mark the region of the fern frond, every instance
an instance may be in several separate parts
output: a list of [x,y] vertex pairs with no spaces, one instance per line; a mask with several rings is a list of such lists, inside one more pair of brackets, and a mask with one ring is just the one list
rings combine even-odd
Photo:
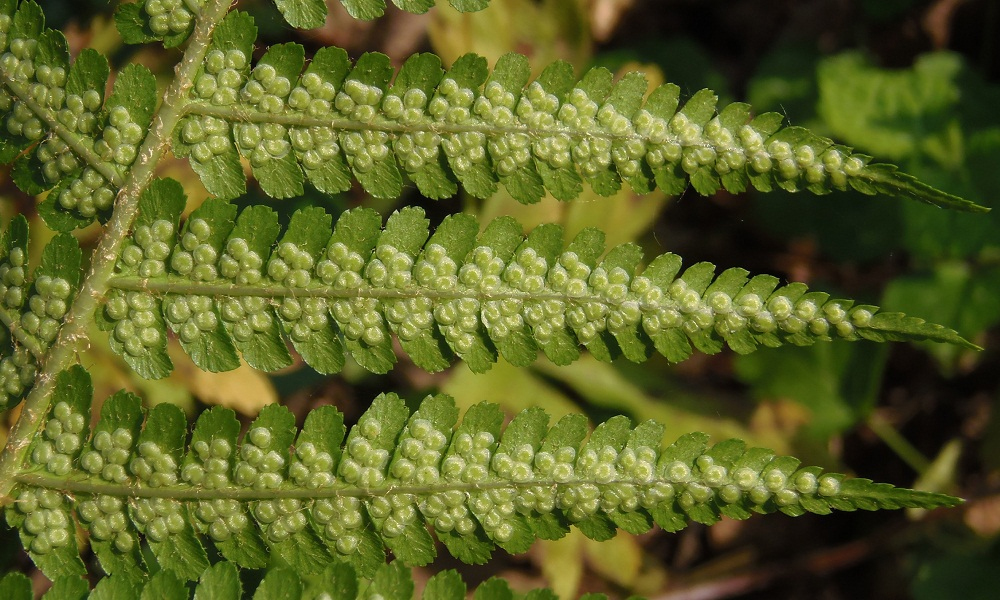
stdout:
[[0,410],[5,410],[16,404],[27,392],[34,382],[37,366],[56,337],[63,317],[77,292],[81,272],[82,253],[75,238],[67,234],[56,235],[44,248],[39,266],[30,278],[28,271],[28,223],[22,215],[17,215],[11,222],[0,241],[0,322],[8,334],[0,345]]
[[[447,570],[436,573],[424,582],[422,593],[417,597],[411,572],[397,561],[380,566],[368,582],[360,579],[350,565],[334,560],[320,574],[309,577],[286,567],[275,567],[268,570],[253,593],[254,600],[284,600],[302,598],[334,598],[338,600],[370,600],[377,597],[387,600],[462,600],[466,598],[466,585],[457,571]],[[103,599],[108,598],[154,598],[158,600],[187,600],[192,597],[187,583],[167,569],[153,574],[148,580],[140,581],[117,575],[103,578],[89,594],[86,581],[78,577],[57,578],[45,598]],[[198,579],[193,595],[194,599],[237,600],[249,596],[249,590],[244,590],[240,575],[233,563],[222,561],[205,570]],[[5,600],[33,600],[31,579],[15,570],[0,578],[0,592]],[[504,579],[491,578],[477,586],[474,600],[513,600],[524,597],[513,592]],[[538,600],[555,600],[556,596],[548,589],[536,589],[526,597]],[[604,594],[588,594],[588,600],[608,600]]]
[[428,564],[437,553],[428,526],[456,558],[472,563],[486,562],[496,545],[511,553],[525,552],[536,538],[559,539],[574,525],[591,538],[608,539],[619,529],[641,534],[656,525],[673,532],[692,522],[712,524],[724,516],[744,520],[753,513],[824,514],[837,510],[954,506],[959,500],[945,495],[901,489],[800,466],[800,461],[730,439],[708,447],[705,434],[688,434],[662,449],[663,426],[649,420],[633,428],[627,417],[614,417],[587,434],[587,420],[581,414],[566,416],[550,427],[548,416],[538,407],[522,411],[503,429],[504,414],[496,404],[473,405],[460,421],[453,399],[443,395],[426,397],[413,414],[395,394],[380,394],[346,436],[342,416],[331,406],[313,410],[297,433],[293,414],[279,405],[266,406],[239,442],[240,425],[232,411],[216,407],[200,415],[185,449],[185,419],[179,408],[165,403],[144,414],[138,397],[122,391],[105,401],[92,436],[87,433],[91,380],[80,366],[59,374],[52,408],[42,434],[35,438],[7,516],[37,564],[49,578],[83,574],[73,535],[76,519],[86,531],[105,572],[139,578],[147,569],[137,542],[144,535],[160,567],[184,579],[197,579],[209,563],[200,538],[209,537],[225,558],[244,568],[264,567],[272,553],[301,574],[321,573],[334,557],[352,564],[362,576],[372,576],[384,562],[384,546],[408,566]]
[[127,171],[135,160],[138,147],[149,129],[155,104],[155,79],[145,67],[129,65],[119,74],[107,103],[104,98],[109,72],[107,58],[92,49],[85,49],[71,64],[65,36],[61,32],[45,28],[41,8],[32,1],[3,0],[0,5],[0,163],[16,161],[12,175],[16,184],[27,193],[36,194],[55,187],[39,209],[51,228],[64,231],[90,223],[96,217],[106,218]]
[[600,195],[612,195],[626,182],[638,193],[647,193],[657,186],[674,195],[690,187],[707,196],[723,188],[740,193],[750,186],[765,192],[777,187],[820,194],[846,189],[911,198],[939,206],[975,211],[987,209],[920,183],[889,165],[869,164],[870,158],[799,127],[782,127],[782,117],[774,112],[752,117],[749,105],[736,102],[716,112],[717,96],[707,89],[697,93],[681,106],[679,87],[666,83],[646,95],[648,83],[641,73],[629,73],[616,82],[611,71],[595,67],[576,82],[569,63],[553,63],[531,84],[528,59],[515,53],[503,56],[490,74],[484,58],[466,54],[445,73],[436,55],[413,55],[395,76],[388,57],[375,53],[364,54],[353,67],[342,49],[322,48],[305,69],[303,47],[293,44],[273,45],[252,69],[249,63],[256,31],[250,16],[232,12],[216,31],[213,48],[192,92],[189,115],[175,133],[175,153],[188,157],[212,195],[234,199],[246,190],[240,155],[248,159],[256,179],[267,194],[278,199],[300,195],[307,180],[324,193],[347,191],[354,177],[372,196],[389,198],[401,195],[404,174],[427,196],[437,199],[455,194],[459,182],[475,197],[490,197],[501,183],[521,203],[537,202],[547,192],[564,201],[579,196],[584,180]]
[[[166,48],[180,46],[190,34],[205,0],[138,0],[134,3],[119,5],[114,18],[125,43],[137,44],[161,40]],[[311,29],[323,26],[327,18],[326,0],[274,0],[275,5],[288,24],[296,28]],[[370,20],[383,16],[386,6],[385,0],[340,0],[352,18]],[[421,14],[426,12],[436,4],[435,0],[392,0],[396,6],[411,13]],[[490,0],[449,0],[450,5],[462,12],[478,11],[487,7]]]
[[238,217],[235,205],[210,199],[192,214],[179,236],[175,231],[185,201],[178,183],[158,180],[140,200],[140,215],[131,239],[125,246],[99,321],[111,334],[112,347],[143,377],[164,377],[172,367],[166,352],[167,326],[176,333],[183,347],[202,369],[217,371],[238,367],[238,350],[253,367],[273,371],[292,362],[281,337],[287,338],[308,363],[321,372],[339,372],[348,353],[369,370],[386,373],[396,360],[390,340],[393,334],[417,365],[432,372],[445,369],[457,355],[477,373],[489,369],[499,354],[515,365],[530,365],[540,349],[553,362],[564,365],[578,358],[581,345],[605,361],[621,355],[639,363],[657,352],[674,362],[686,359],[693,349],[715,354],[726,344],[739,353],[786,344],[805,345],[832,338],[886,340],[929,339],[972,347],[954,331],[913,318],[808,291],[803,283],[780,286],[777,278],[732,268],[717,275],[709,262],[692,265],[682,272],[680,258],[672,254],[659,255],[641,270],[642,251],[631,243],[604,252],[604,233],[587,228],[564,248],[562,227],[545,224],[524,237],[521,225],[509,217],[497,219],[482,231],[470,215],[452,215],[432,235],[421,209],[409,207],[391,215],[383,228],[381,216],[368,208],[345,212],[336,223],[320,207],[298,211],[282,235],[274,212],[263,206],[248,207]]

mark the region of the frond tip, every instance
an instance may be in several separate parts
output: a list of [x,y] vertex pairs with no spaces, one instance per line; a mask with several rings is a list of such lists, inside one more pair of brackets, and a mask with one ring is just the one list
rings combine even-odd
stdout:
[[408,565],[427,565],[437,552],[427,528],[461,561],[484,563],[497,545],[512,553],[525,552],[536,538],[557,539],[575,526],[594,539],[608,539],[619,529],[639,534],[656,525],[673,532],[693,521],[710,525],[724,516],[746,520],[752,513],[823,514],[838,510],[953,507],[960,500],[946,495],[899,489],[799,465],[799,460],[731,440],[708,446],[708,436],[694,432],[662,448],[663,426],[649,420],[633,428],[626,416],[614,417],[587,434],[587,419],[571,414],[550,427],[547,414],[537,407],[521,412],[503,429],[504,415],[498,405],[483,403],[471,407],[460,421],[453,399],[443,395],[427,397],[413,414],[395,394],[380,394],[346,437],[342,416],[332,406],[313,410],[297,433],[294,416],[283,406],[267,406],[239,442],[240,425],[231,411],[215,408],[202,414],[188,439],[181,410],[163,403],[144,415],[138,397],[122,392],[107,400],[91,436],[84,417],[90,409],[90,379],[80,366],[60,374],[51,413],[18,480],[17,500],[8,510],[8,521],[19,529],[25,546],[49,578],[77,574],[84,568],[76,554],[72,504],[65,494],[75,495],[76,517],[87,530],[105,572],[133,574],[147,570],[136,541],[144,534],[160,567],[188,579],[197,578],[208,564],[199,536],[210,538],[226,559],[246,568],[262,567],[272,552],[301,573],[320,572],[333,557],[351,563],[364,575],[371,575],[384,561],[383,546]]
[[641,269],[642,251],[631,243],[604,252],[604,233],[586,228],[565,246],[561,226],[543,225],[524,237],[522,226],[509,217],[495,220],[482,231],[469,214],[447,217],[432,235],[422,210],[411,207],[392,214],[386,222],[370,208],[347,211],[336,222],[319,207],[296,212],[282,235],[275,213],[262,205],[248,208],[237,216],[236,206],[212,199],[201,205],[178,233],[178,220],[184,201],[178,184],[157,181],[140,201],[140,215],[131,240],[126,244],[100,320],[103,328],[112,332],[112,347],[145,377],[164,377],[172,368],[165,349],[168,326],[200,368],[216,372],[239,366],[238,350],[253,367],[272,371],[291,363],[282,337],[288,339],[305,361],[321,372],[339,372],[348,352],[369,371],[387,372],[397,360],[391,342],[393,334],[416,364],[429,371],[443,370],[458,356],[477,372],[488,370],[500,355],[515,365],[531,364],[540,349],[553,363],[568,364],[579,356],[581,346],[604,361],[622,356],[639,363],[658,353],[677,363],[691,356],[692,346],[705,353],[718,353],[726,344],[739,353],[786,344],[808,345],[820,340],[932,340],[972,347],[954,331],[913,318],[809,291],[803,283],[780,286],[777,278],[732,268],[720,273],[708,262],[683,268],[680,256],[663,254]]
[[626,183],[637,193],[647,193],[658,187],[668,194],[680,194],[690,186],[704,196],[725,189],[736,194],[752,187],[763,192],[776,188],[820,194],[849,189],[912,199],[959,210],[982,211],[986,208],[928,186],[886,164],[869,164],[872,159],[800,127],[784,127],[779,113],[753,115],[750,106],[737,102],[717,110],[718,96],[704,89],[682,103],[678,85],[664,84],[648,93],[648,82],[641,73],[629,73],[617,80],[609,70],[595,67],[577,80],[569,63],[555,62],[529,83],[531,71],[527,57],[516,54],[503,55],[490,73],[485,58],[469,54],[460,58],[446,71],[434,54],[413,55],[396,74],[387,55],[365,53],[353,66],[342,48],[322,48],[307,65],[303,48],[295,44],[274,45],[254,66],[250,63],[256,31],[251,16],[232,12],[216,31],[212,48],[191,92],[188,114],[175,133],[174,151],[190,160],[209,192],[220,198],[236,198],[247,189],[240,156],[248,161],[261,188],[273,198],[301,196],[305,180],[327,194],[349,190],[354,178],[374,197],[399,197],[405,176],[428,198],[454,196],[460,182],[473,197],[489,198],[501,183],[514,198],[525,203],[537,202],[547,193],[563,201],[579,197],[586,181],[599,195],[612,195]]

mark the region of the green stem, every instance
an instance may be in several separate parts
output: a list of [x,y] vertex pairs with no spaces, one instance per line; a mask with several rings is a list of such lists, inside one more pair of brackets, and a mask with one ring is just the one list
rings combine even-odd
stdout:
[[[473,132],[496,136],[504,134],[524,134],[537,138],[545,138],[561,134],[580,139],[606,139],[614,141],[648,141],[648,138],[637,133],[618,134],[602,129],[585,131],[561,125],[552,127],[533,127],[521,124],[504,126],[481,122],[458,124],[429,121],[413,124],[405,124],[382,118],[377,118],[370,122],[344,118],[319,118],[300,113],[268,113],[240,105],[236,107],[222,107],[192,100],[185,109],[186,113],[219,118],[234,123],[260,123],[302,127],[324,127],[339,131],[375,131],[398,134],[424,132],[428,131],[439,134],[452,134]],[[715,147],[710,143],[685,143],[672,133],[667,140],[685,147]]]
[[925,473],[932,463],[890,424],[882,417],[876,414],[871,414],[866,423],[873,433],[901,459],[916,472],[921,475]]
[[[554,300],[577,304],[598,303],[609,306],[619,306],[625,302],[615,302],[603,297],[590,295],[574,296],[565,293],[547,292],[528,292],[512,289],[495,292],[483,292],[473,289],[439,290],[417,287],[398,289],[370,287],[346,288],[335,288],[327,286],[318,286],[306,288],[292,288],[278,284],[268,285],[246,285],[211,282],[195,282],[180,276],[168,276],[156,280],[133,276],[115,276],[110,279],[108,288],[158,294],[197,295],[219,297],[264,297],[277,299],[292,298],[315,298],[344,299],[353,298],[400,299],[424,298],[443,301],[469,298],[481,301],[513,300],[530,301],[541,301]],[[638,303],[639,308],[656,308],[660,306]]]
[[528,489],[537,487],[561,489],[585,485],[601,486],[634,485],[649,489],[658,484],[679,485],[676,481],[664,478],[655,478],[648,481],[629,480],[625,479],[602,481],[591,479],[580,479],[558,482],[552,479],[540,479],[524,482],[502,480],[478,482],[445,481],[430,485],[405,485],[393,484],[367,488],[342,486],[313,489],[294,487],[261,490],[252,488],[232,487],[209,489],[200,486],[152,487],[140,485],[124,485],[98,481],[76,480],[41,474],[25,474],[16,476],[16,480],[23,484],[71,493],[97,494],[136,498],[164,498],[182,500],[234,499],[241,501],[251,501],[288,498],[309,499],[348,497],[366,498],[382,496],[409,495],[424,495],[455,491],[471,492],[504,489]]
[[139,197],[153,179],[158,163],[169,145],[173,131],[182,115],[188,94],[210,44],[215,27],[228,12],[232,0],[213,0],[204,6],[181,61],[175,69],[175,78],[166,92],[150,133],[140,147],[137,159],[119,192],[115,207],[98,246],[92,256],[91,267],[56,339],[39,370],[34,386],[24,402],[20,416],[11,431],[0,457],[0,506],[11,501],[11,492],[17,482],[16,477],[25,459],[32,440],[40,427],[49,408],[57,374],[76,362],[77,343],[88,338],[87,327],[106,291],[122,246],[137,215]]

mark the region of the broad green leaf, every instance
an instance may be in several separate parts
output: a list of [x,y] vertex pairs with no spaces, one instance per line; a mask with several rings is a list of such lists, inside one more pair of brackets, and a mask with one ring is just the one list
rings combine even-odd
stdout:
[[135,598],[135,589],[136,581],[120,575],[110,575],[102,578],[97,584],[88,597],[88,600],[131,600]]
[[312,29],[320,27],[325,23],[327,15],[327,6],[323,0],[275,0],[275,4],[289,25],[295,28],[306,29]]
[[87,597],[90,591],[87,582],[80,576],[64,577],[54,579],[53,584],[43,596],[43,600],[81,600]]
[[31,580],[25,575],[18,572],[8,572],[0,581],[0,596],[10,600],[32,600],[34,596],[32,595]]
[[384,565],[375,573],[368,591],[372,595],[378,595],[387,600],[412,600],[414,593],[414,584],[407,568],[399,560],[394,562]]
[[458,572],[453,570],[439,571],[429,579],[426,584],[423,591],[422,600],[460,600],[466,597],[466,586]]
[[152,575],[149,580],[143,587],[142,594],[139,600],[187,600],[189,597],[189,593],[184,583],[169,571],[161,571]]
[[284,568],[268,569],[263,580],[254,593],[253,600],[299,600],[302,594],[302,584],[295,571]]
[[231,563],[223,561],[215,564],[207,570],[201,578],[195,591],[194,600],[238,600],[241,596],[242,587],[236,567]]

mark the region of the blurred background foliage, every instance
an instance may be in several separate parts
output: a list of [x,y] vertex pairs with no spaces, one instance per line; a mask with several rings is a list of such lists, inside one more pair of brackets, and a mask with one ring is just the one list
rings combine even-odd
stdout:
[[[994,599],[1000,586],[1000,335],[1000,209],[986,216],[951,213],[920,205],[842,192],[821,198],[781,193],[679,197],[619,195],[523,206],[501,193],[485,202],[463,197],[430,203],[413,190],[399,201],[371,201],[358,191],[331,198],[311,190],[303,199],[273,204],[284,219],[304,204],[319,204],[335,215],[363,202],[385,213],[403,204],[422,204],[434,221],[459,209],[478,214],[482,220],[513,214],[529,227],[542,222],[561,222],[570,237],[585,226],[598,225],[608,233],[608,246],[634,240],[652,254],[677,251],[689,264],[701,260],[773,274],[947,324],[986,349],[978,354],[940,345],[831,344],[694,358],[676,366],[656,358],[643,365],[582,360],[559,369],[540,358],[530,370],[501,364],[476,377],[463,365],[430,376],[404,361],[387,376],[374,376],[351,364],[338,377],[321,377],[303,364],[269,376],[244,368],[227,374],[203,374],[177,351],[174,374],[162,381],[137,380],[106,348],[105,336],[95,331],[83,362],[95,376],[98,399],[123,386],[141,392],[150,404],[173,401],[193,415],[208,404],[224,404],[250,416],[266,403],[282,401],[301,417],[315,405],[336,404],[352,420],[378,392],[394,390],[415,402],[429,391],[446,391],[464,407],[483,399],[501,403],[509,412],[541,405],[554,416],[580,410],[598,421],[615,414],[663,422],[670,437],[701,429],[717,439],[736,436],[815,463],[883,481],[958,494],[970,500],[963,508],[938,514],[848,514],[790,519],[781,516],[633,537],[623,534],[600,546],[575,533],[560,541],[539,543],[528,556],[500,557],[485,568],[462,567],[471,584],[498,573],[523,590],[549,584],[565,598],[600,590],[619,597],[640,594],[659,599],[769,598]],[[419,17],[394,10],[372,24],[353,21],[335,1],[326,26],[314,31],[289,31],[266,0],[240,0],[238,7],[255,15],[261,33],[259,45],[294,39],[310,49],[339,44],[355,56],[370,49],[387,53],[398,64],[414,51],[434,51],[447,63],[470,50],[491,60],[511,50],[529,55],[536,73],[555,58],[570,61],[580,71],[597,64],[618,72],[643,69],[651,83],[674,81],[688,94],[709,86],[726,101],[743,100],[883,159],[942,189],[1000,208],[1000,0],[493,0],[487,12],[460,15],[445,4]],[[52,26],[64,29],[74,49],[93,45],[117,63],[139,62],[152,68],[165,86],[178,52],[123,46],[115,30],[107,0],[42,0]],[[1,176],[0,212],[33,214],[35,203]],[[181,180],[196,207],[206,193],[183,163],[167,161],[160,174]],[[0,565],[30,570],[12,532],[0,531]],[[48,236],[37,221],[32,246],[39,253]],[[78,232],[84,244],[94,244],[98,229]],[[242,203],[267,202],[252,191]]]

